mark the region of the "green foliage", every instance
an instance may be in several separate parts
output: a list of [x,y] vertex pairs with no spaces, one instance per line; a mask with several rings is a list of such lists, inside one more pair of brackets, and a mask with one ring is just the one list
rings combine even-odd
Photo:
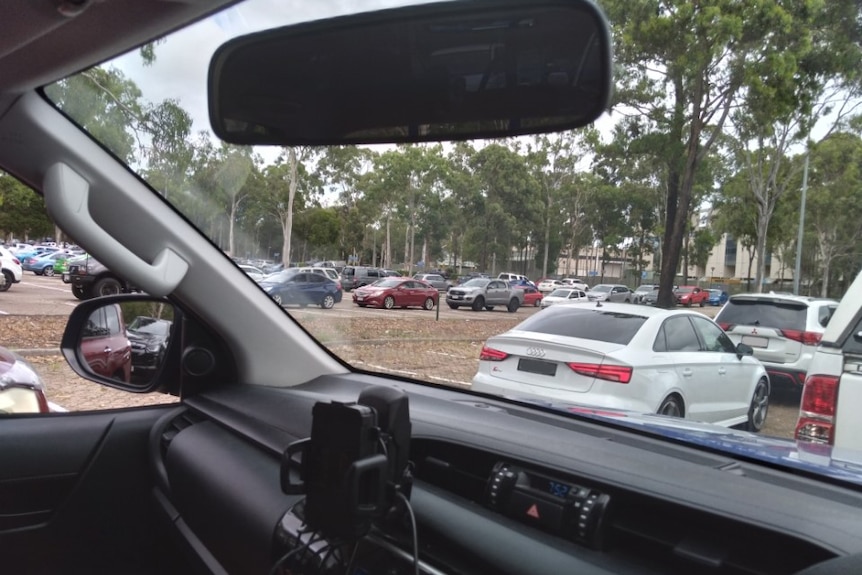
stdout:
[[0,172],[0,229],[7,238],[15,237],[19,239],[32,238],[40,238],[53,235],[54,225],[47,215],[43,198],[11,175]]

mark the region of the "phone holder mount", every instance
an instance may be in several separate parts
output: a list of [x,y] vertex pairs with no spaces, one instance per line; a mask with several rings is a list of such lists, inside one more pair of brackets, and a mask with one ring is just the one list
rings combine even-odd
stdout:
[[281,486],[284,494],[305,494],[304,520],[308,528],[329,537],[357,538],[367,535],[375,521],[384,519],[395,506],[398,492],[409,499],[412,483],[412,467],[409,461],[409,445],[411,433],[408,397],[403,391],[387,387],[374,386],[362,390],[356,403],[318,402],[314,407],[311,437],[291,443],[282,456],[281,471]]

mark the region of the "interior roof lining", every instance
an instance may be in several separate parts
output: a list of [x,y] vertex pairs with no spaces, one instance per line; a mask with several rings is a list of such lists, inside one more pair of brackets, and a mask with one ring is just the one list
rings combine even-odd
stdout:
[[0,94],[19,94],[45,85],[100,63],[160,37],[195,20],[203,17],[238,0],[90,0],[87,8],[75,17],[65,17],[57,10],[61,0],[3,0],[0,4]]

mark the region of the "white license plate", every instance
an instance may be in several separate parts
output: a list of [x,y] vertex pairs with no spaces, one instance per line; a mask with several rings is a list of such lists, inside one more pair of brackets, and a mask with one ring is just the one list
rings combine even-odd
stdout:
[[768,347],[768,338],[763,337],[743,335],[741,339],[741,342],[751,346],[751,347],[764,348]]
[[463,296],[459,295],[453,295],[451,296],[453,300],[459,300],[463,299]]
[[363,296],[359,295],[358,297],[357,295],[357,301],[363,301],[365,298],[365,296]]

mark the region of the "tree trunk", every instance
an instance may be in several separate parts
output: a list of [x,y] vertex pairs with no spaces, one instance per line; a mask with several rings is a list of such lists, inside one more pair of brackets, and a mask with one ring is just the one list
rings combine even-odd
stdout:
[[288,150],[288,157],[290,174],[288,204],[283,224],[283,242],[282,261],[285,267],[289,267],[290,263],[291,237],[292,233],[293,213],[293,206],[298,184],[297,179],[297,166],[298,162],[295,149],[290,147]]
[[830,273],[832,256],[828,247],[829,243],[835,243],[829,239],[825,233],[819,233],[818,242],[819,246],[820,258],[822,262],[821,267],[821,292],[820,297],[824,298],[828,297],[828,293],[830,278]]
[[747,252],[749,256],[749,260],[748,265],[746,283],[747,281],[747,291],[751,291],[751,271],[753,266],[754,256],[752,252],[751,248],[747,248]]
[[755,249],[755,256],[757,259],[756,274],[755,279],[756,283],[755,288],[755,293],[762,293],[765,272],[767,235],[769,222],[771,214],[767,211],[758,206],[758,217],[757,230],[758,230]]
[[234,197],[231,202],[230,221],[229,219],[228,255],[232,257],[235,253],[234,225],[238,202],[236,202]]
[[544,245],[543,264],[542,271],[542,277],[547,277],[548,273],[549,245],[550,229],[550,198],[546,218],[545,232]]
[[405,229],[405,233],[404,256],[404,264],[408,261],[409,256],[410,244],[410,226],[408,225]]
[[386,223],[386,231],[385,250],[383,260],[381,263],[381,267],[391,267],[391,244],[390,225],[391,217],[387,212]]

